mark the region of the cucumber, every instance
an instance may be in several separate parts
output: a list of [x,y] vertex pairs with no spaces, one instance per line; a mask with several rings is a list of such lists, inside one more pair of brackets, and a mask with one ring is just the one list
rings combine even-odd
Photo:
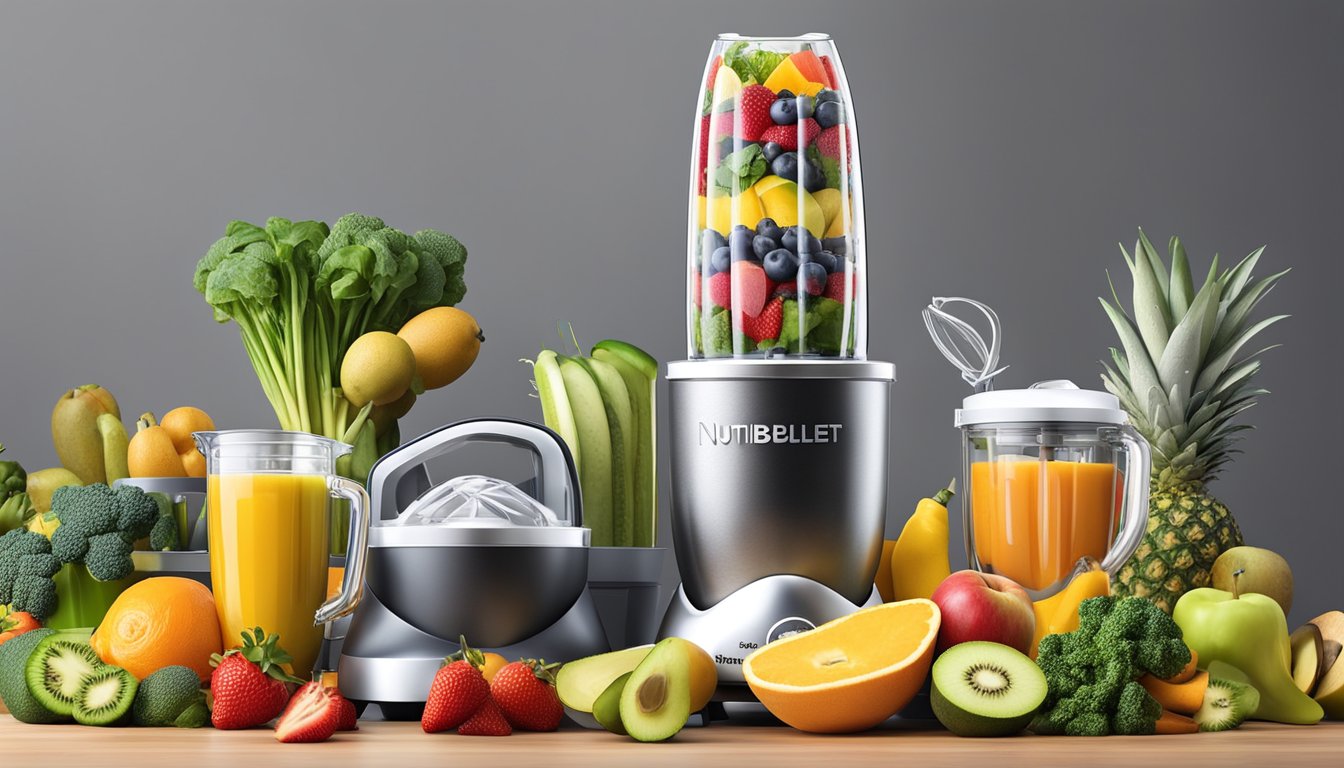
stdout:
[[611,437],[612,466],[611,470],[613,535],[612,545],[624,547],[634,546],[635,496],[634,486],[636,463],[637,429],[630,395],[623,377],[614,366],[599,359],[587,359],[582,361],[592,375],[602,396]]
[[611,435],[604,402],[598,386],[588,368],[577,358],[559,357],[559,369],[571,411],[582,461],[579,472],[584,523],[591,531],[591,545],[596,546],[613,546],[612,455]]
[[611,364],[624,378],[630,396],[637,432],[634,469],[634,546],[651,547],[655,544],[657,525],[657,489],[656,394],[658,370],[658,362],[639,348],[621,341],[604,340],[593,347],[592,358]]
[[544,423],[564,440],[570,451],[577,470],[582,471],[580,447],[577,429],[561,372],[557,354],[550,350],[541,350],[533,366],[534,377],[542,407]]

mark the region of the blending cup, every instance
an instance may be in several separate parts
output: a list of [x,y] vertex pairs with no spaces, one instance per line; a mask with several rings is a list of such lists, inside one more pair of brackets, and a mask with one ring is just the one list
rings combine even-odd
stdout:
[[1134,554],[1146,529],[1150,465],[1150,446],[1130,425],[1116,398],[1104,392],[1081,390],[1067,381],[1040,382],[1025,390],[990,391],[967,397],[956,419],[963,432],[964,526],[968,558],[971,568],[1008,577],[1023,586],[1035,600],[1047,597],[1062,589],[1072,577],[1081,558],[1095,559],[1108,574],[1114,574]]
[[[256,627],[280,637],[279,644],[292,655],[294,671],[304,677],[316,662],[322,639],[321,624],[352,612],[362,592],[370,503],[363,486],[336,474],[336,459],[353,450],[348,444],[306,433],[275,430],[236,430],[193,433],[207,463],[207,495],[211,581],[225,647],[236,647],[242,633]],[[332,497],[350,502],[350,544],[340,592],[324,603],[327,593]]]

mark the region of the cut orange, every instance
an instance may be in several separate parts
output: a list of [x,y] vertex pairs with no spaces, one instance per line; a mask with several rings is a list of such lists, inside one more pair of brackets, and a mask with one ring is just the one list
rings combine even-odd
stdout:
[[798,730],[819,733],[840,733],[862,731],[881,723],[908,704],[928,676],[941,617],[938,605],[925,598],[877,605],[827,623],[813,630],[781,639],[760,648],[743,661],[743,674],[753,693],[772,714]]

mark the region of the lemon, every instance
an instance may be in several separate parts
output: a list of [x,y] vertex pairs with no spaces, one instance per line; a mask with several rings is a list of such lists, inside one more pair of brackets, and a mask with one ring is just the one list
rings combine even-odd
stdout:
[[379,405],[390,403],[402,397],[410,387],[416,372],[416,358],[410,345],[397,335],[381,330],[360,335],[347,350],[341,365],[340,382],[345,397],[354,405],[361,408],[369,402]]

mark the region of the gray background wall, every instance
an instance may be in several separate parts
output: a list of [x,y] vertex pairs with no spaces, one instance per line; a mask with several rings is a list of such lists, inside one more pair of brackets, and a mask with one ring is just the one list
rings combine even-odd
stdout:
[[1320,2],[628,2],[236,2],[0,3],[0,437],[31,470],[55,463],[48,432],[49,408],[67,387],[97,381],[117,394],[128,417],[189,402],[208,409],[223,427],[274,423],[232,326],[218,326],[189,282],[195,262],[231,218],[334,218],[350,210],[381,214],[395,227],[449,229],[471,248],[466,302],[489,336],[479,363],[461,382],[422,399],[405,427],[409,434],[474,414],[540,417],[519,359],[557,342],[556,323],[572,323],[582,339],[629,338],[665,360],[684,355],[682,274],[686,171],[698,77],[713,34],[831,32],[851,76],[862,134],[872,278],[871,356],[897,362],[889,529],[896,532],[915,502],[958,471],[959,444],[950,413],[967,391],[926,339],[918,312],[932,294],[977,296],[998,308],[1006,328],[1004,386],[1063,376],[1092,386],[1113,334],[1096,301],[1140,224],[1159,242],[1180,233],[1200,266],[1216,251],[1235,258],[1268,243],[1265,270],[1295,267],[1263,309],[1295,315],[1267,335],[1285,346],[1267,355],[1263,384],[1275,392],[1249,415],[1259,427],[1214,490],[1236,513],[1249,541],[1287,554],[1298,578],[1297,621],[1344,604],[1338,554],[1344,531],[1339,497],[1341,341],[1339,218],[1344,206],[1343,6]]

